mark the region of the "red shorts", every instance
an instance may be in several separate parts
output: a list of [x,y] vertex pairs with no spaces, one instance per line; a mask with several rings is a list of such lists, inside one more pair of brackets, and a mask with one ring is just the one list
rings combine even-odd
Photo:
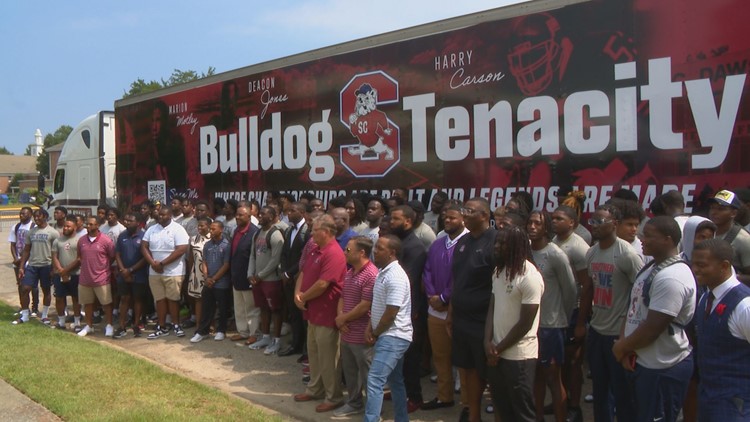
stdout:
[[261,309],[273,311],[277,311],[281,310],[283,302],[282,282],[279,280],[275,281],[263,281],[257,284],[253,285],[253,295],[256,306]]

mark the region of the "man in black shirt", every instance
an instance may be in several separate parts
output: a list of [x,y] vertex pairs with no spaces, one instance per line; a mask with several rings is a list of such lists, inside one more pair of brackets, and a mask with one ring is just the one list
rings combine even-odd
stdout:
[[398,261],[408,275],[411,289],[413,337],[412,342],[405,355],[404,368],[404,377],[408,401],[407,407],[410,413],[421,407],[423,400],[420,379],[421,355],[426,333],[426,296],[421,293],[421,278],[427,255],[424,246],[414,232],[414,223],[416,219],[416,211],[407,205],[393,207],[390,213],[390,232],[400,238],[402,246]]
[[490,229],[490,212],[489,203],[483,198],[471,198],[462,209],[465,225],[470,233],[460,239],[455,248],[452,267],[453,279],[453,288],[447,321],[452,333],[452,356],[453,364],[458,367],[462,386],[466,391],[468,409],[464,408],[461,417],[461,421],[479,422],[482,393],[485,385],[486,361],[483,345],[484,327],[492,290],[492,274],[494,267],[493,252],[497,231]]

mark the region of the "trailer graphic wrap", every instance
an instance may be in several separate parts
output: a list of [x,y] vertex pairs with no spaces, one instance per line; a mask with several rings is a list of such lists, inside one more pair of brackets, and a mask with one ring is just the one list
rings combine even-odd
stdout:
[[398,82],[383,72],[379,71],[357,75],[345,86],[340,95],[340,115],[342,124],[348,128],[356,140],[357,144],[342,145],[339,154],[341,164],[356,178],[383,177],[399,163],[400,153],[400,129],[378,106],[399,102]]
[[117,107],[118,148],[134,165],[117,169],[121,200],[143,200],[148,180],[166,180],[168,191],[204,198],[215,196],[263,200],[265,191],[312,192],[323,199],[362,190],[385,195],[396,187],[408,187],[412,198],[426,202],[440,189],[455,199],[485,196],[493,207],[503,205],[518,189],[531,192],[537,208],[554,209],[558,186],[573,186],[587,193],[586,211],[591,211],[622,187],[634,190],[645,207],[661,192],[677,188],[688,201],[688,209],[699,206],[717,190],[750,184],[750,102],[747,76],[750,46],[742,17],[750,15],[750,4],[739,0],[633,1],[594,0],[541,13],[512,17],[343,53],[332,52],[328,57],[260,72],[251,67],[237,71],[223,81]]

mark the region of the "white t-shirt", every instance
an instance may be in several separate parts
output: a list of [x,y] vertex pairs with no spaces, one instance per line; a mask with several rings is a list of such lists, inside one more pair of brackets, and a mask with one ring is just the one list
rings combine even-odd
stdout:
[[[185,245],[189,245],[189,236],[183,227],[178,223],[172,221],[169,225],[165,227],[160,224],[156,224],[150,227],[143,236],[143,241],[149,242],[149,249],[155,261],[160,261],[166,258],[173,253],[177,246]],[[155,272],[153,268],[149,268],[149,275],[176,276],[181,276],[185,274],[185,255],[183,254],[180,258],[169,264],[164,267],[164,272],[160,274]]]
[[[507,279],[507,269],[498,276],[493,273],[492,286],[492,292],[494,297],[493,320],[493,344],[498,344],[520,320],[521,304],[540,304],[544,289],[544,282],[541,274],[531,262],[526,261],[524,273],[509,281]],[[509,360],[519,360],[534,359],[538,357],[538,344],[537,333],[541,315],[537,310],[532,327],[521,340],[501,353],[501,358]]]
[[688,324],[694,315],[696,304],[696,283],[689,267],[683,263],[677,263],[660,270],[652,281],[650,291],[650,303],[648,308],[643,301],[643,294],[644,282],[654,267],[645,270],[637,277],[632,289],[624,333],[626,337],[633,333],[638,326],[646,319],[649,309],[674,317],[673,321],[667,329],[663,331],[654,342],[644,348],[636,350],[638,364],[651,369],[664,369],[669,368],[680,362],[690,354],[691,349],[686,332],[682,327]]

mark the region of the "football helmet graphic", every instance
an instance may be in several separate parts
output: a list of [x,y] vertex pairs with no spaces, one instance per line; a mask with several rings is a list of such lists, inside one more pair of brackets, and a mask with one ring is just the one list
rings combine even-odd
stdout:
[[517,18],[514,23],[512,40],[508,58],[511,73],[515,78],[519,87],[524,94],[530,96],[539,94],[547,88],[554,80],[561,81],[565,73],[573,47],[572,43],[566,36],[559,39],[558,34],[560,27],[558,21],[551,14],[541,13]]

